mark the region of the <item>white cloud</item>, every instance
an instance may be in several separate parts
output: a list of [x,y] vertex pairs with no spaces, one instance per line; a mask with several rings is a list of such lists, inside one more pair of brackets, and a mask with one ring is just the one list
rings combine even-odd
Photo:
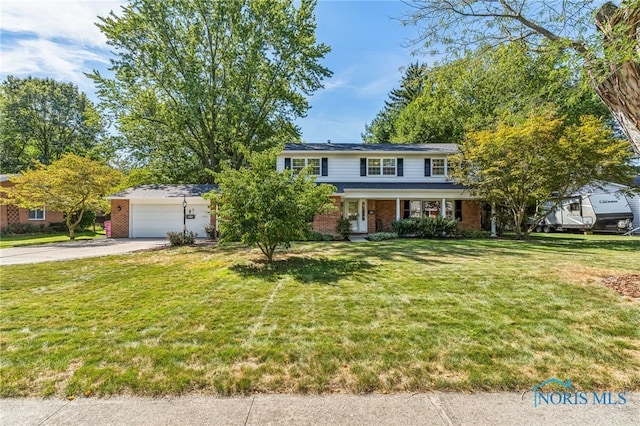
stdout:
[[89,47],[105,47],[106,39],[94,23],[98,21],[97,16],[106,16],[112,10],[119,12],[123,1],[113,0],[3,0],[1,12],[0,29],[3,32],[31,33],[45,39],[62,39],[76,43],[81,43]]
[[112,9],[118,13],[124,1],[110,0],[3,0],[1,5],[0,31],[2,35],[0,73],[3,77],[10,74],[22,77],[30,75],[41,77],[48,77],[77,84],[82,91],[93,91],[93,85],[83,74],[109,62],[109,53],[104,36],[96,26],[97,16],[107,16]]

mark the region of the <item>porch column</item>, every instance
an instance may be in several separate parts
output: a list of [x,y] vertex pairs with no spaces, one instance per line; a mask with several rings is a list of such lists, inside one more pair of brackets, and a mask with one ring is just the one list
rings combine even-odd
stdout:
[[446,199],[444,198],[442,198],[441,203],[441,217],[446,217]]
[[400,220],[400,198],[396,198],[396,220]]

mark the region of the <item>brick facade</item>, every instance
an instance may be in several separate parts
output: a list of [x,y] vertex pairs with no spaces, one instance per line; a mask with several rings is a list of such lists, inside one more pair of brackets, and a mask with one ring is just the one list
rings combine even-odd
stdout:
[[480,203],[475,201],[468,201],[464,200],[462,203],[462,220],[459,226],[460,229],[465,230],[481,230],[481,215],[482,209]]
[[130,207],[129,200],[123,199],[111,199],[111,238],[129,238],[129,211]]
[[[389,200],[367,200],[367,210],[374,213],[368,215],[367,221],[368,233],[372,233],[376,232],[376,221],[380,219],[382,226],[382,232],[392,232],[392,222],[396,220],[396,199]],[[332,197],[338,210],[325,214],[315,216],[313,223],[313,230],[325,234],[336,234],[335,230],[337,222],[343,215],[342,203],[340,197]],[[481,230],[481,206],[479,202],[474,201],[462,200],[462,220],[460,224],[460,229],[467,230]]]
[[[0,204],[0,230],[5,230],[9,225],[28,224],[32,224],[36,226],[48,227],[53,223],[62,223],[64,220],[64,213],[57,211],[49,211],[45,209],[45,215],[44,220],[29,220],[29,209],[24,208],[20,208],[14,205],[8,204]],[[0,186],[5,187],[9,187],[13,185],[9,180],[0,183]],[[4,193],[0,193],[0,197],[5,198],[7,197]]]
[[319,215],[314,215],[312,227],[313,231],[325,234],[337,235],[336,229],[338,220],[343,216],[343,211],[341,199],[340,197],[331,197],[336,208],[335,210]]

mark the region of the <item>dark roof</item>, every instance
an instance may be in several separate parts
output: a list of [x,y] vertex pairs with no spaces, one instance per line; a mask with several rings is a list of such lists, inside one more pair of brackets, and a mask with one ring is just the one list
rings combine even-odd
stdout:
[[284,152],[291,151],[308,151],[315,152],[319,151],[342,152],[395,152],[454,153],[458,151],[458,147],[456,144],[446,143],[420,144],[388,144],[336,143],[285,143]]
[[637,186],[640,186],[640,176],[636,176],[633,180],[633,184]]
[[319,183],[328,183],[337,187],[337,193],[343,193],[347,189],[371,189],[394,190],[463,190],[467,188],[462,185],[451,182],[435,182],[431,183],[423,182],[316,182]]
[[107,199],[116,198],[124,199],[131,198],[160,198],[197,197],[213,190],[217,189],[217,185],[211,184],[155,184],[151,185],[144,185],[124,190],[106,197]]

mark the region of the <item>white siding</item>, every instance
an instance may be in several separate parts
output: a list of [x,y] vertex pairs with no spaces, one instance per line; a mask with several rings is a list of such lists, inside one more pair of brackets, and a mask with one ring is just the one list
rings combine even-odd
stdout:
[[[307,154],[300,153],[290,154],[286,152],[277,157],[277,170],[281,171],[284,170],[284,158],[328,158],[328,176],[318,176],[317,181],[320,182],[422,182],[442,182],[447,181],[446,177],[440,176],[424,177],[424,158],[446,158],[445,155],[406,154],[400,153],[396,155],[384,154],[377,155],[376,152],[356,154],[352,153],[344,154],[311,152]],[[360,176],[360,158],[403,158],[403,176]]]

